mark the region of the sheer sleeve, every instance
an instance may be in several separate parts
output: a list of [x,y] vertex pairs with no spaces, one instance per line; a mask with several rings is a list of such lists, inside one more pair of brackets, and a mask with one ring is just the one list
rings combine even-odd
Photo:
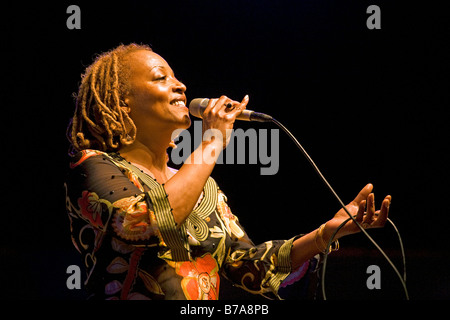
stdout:
[[[73,159],[66,183],[66,205],[71,221],[73,240],[79,246],[83,246],[82,231],[88,227],[95,231],[111,235],[128,244],[147,246],[156,246],[164,243],[160,230],[157,216],[162,212],[155,212],[153,202],[163,202],[169,207],[165,194],[161,195],[161,190],[146,190],[140,180],[132,172],[113,163],[106,154],[93,150],[83,150]],[[166,209],[162,214],[167,215]],[[78,233],[74,228],[78,227]]]
[[295,236],[288,240],[272,240],[256,245],[252,242],[240,224],[237,217],[231,213],[231,211],[226,203],[226,197],[222,195],[223,199],[222,204],[219,196],[219,207],[220,211],[226,211],[226,214],[221,213],[232,236],[232,241],[230,251],[224,264],[223,273],[225,277],[231,281],[234,285],[254,294],[260,294],[269,298],[280,298],[278,292],[281,286],[285,286],[300,280],[304,277],[305,272],[299,273],[300,270],[308,269],[309,261],[298,270],[291,270],[290,255],[294,240],[302,236],[301,235]]

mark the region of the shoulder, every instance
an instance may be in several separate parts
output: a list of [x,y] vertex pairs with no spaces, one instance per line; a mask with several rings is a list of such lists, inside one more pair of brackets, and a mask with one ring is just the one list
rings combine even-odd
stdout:
[[123,166],[121,161],[125,161],[119,154],[111,153],[107,153],[102,151],[91,149],[86,149],[79,152],[73,156],[69,165],[71,170],[75,174],[81,174],[87,176],[91,179],[106,177],[108,176],[115,177],[119,174],[125,175],[129,178],[137,179],[131,174],[125,174],[131,170],[129,170]]
[[88,159],[92,157],[99,156],[103,156],[103,157],[107,155],[106,153],[98,150],[89,149],[85,149],[80,151],[73,156],[70,162],[70,168],[73,169],[77,167],[87,160]]

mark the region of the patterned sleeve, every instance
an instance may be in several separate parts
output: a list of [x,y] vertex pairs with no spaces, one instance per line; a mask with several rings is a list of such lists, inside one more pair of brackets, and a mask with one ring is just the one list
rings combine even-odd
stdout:
[[[66,204],[71,222],[72,234],[76,233],[75,226],[80,229],[79,238],[85,225],[103,233],[110,233],[120,240],[128,244],[148,246],[162,244],[163,240],[158,227],[158,219],[153,207],[149,190],[145,190],[138,178],[131,171],[119,167],[110,160],[107,155],[95,150],[84,150],[76,156],[73,160],[66,184]],[[82,246],[82,240],[74,239],[75,245],[78,240]]]
[[[306,273],[302,270],[308,270],[309,260],[297,270],[291,270],[290,255],[293,243],[300,235],[294,237],[288,240],[272,240],[256,245],[252,242],[243,228],[239,223],[238,218],[232,214],[226,203],[226,197],[222,194],[225,201],[221,202],[219,198],[219,209],[231,233],[232,241],[231,249],[224,264],[224,276],[235,284],[234,285],[254,294],[260,294],[268,298],[276,298],[281,299],[279,293],[279,289],[302,279]],[[224,210],[227,214],[223,214]]]

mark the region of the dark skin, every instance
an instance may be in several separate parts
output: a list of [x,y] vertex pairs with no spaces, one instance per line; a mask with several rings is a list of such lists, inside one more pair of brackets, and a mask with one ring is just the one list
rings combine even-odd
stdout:
[[[137,136],[134,143],[119,150],[124,158],[142,167],[160,183],[164,183],[173,212],[174,218],[178,225],[182,224],[189,215],[197,202],[207,179],[211,174],[221,150],[226,147],[229,141],[227,134],[233,127],[237,116],[246,108],[249,100],[248,95],[240,102],[232,100],[225,96],[215,99],[211,99],[203,115],[203,133],[209,129],[216,130],[221,133],[221,139],[213,139],[202,142],[178,171],[168,167],[166,151],[172,139],[173,130],[188,128],[191,123],[185,94],[186,86],[175,78],[173,71],[165,60],[154,52],[143,50],[129,54],[128,64],[131,72],[129,83],[130,91],[124,96],[127,107],[123,108],[129,113],[137,128]],[[372,184],[367,184],[345,208],[367,229],[383,227],[387,220],[392,196],[386,196],[382,202],[380,209],[376,211]],[[315,240],[317,229],[294,241],[291,253],[291,266],[297,268],[320,251]],[[349,217],[342,208],[330,220],[326,221],[323,231],[323,241],[327,242],[340,224]],[[336,239],[361,231],[353,221],[349,221],[336,235]],[[194,161],[205,154],[211,155],[214,161]],[[231,102],[232,108],[225,107]]]

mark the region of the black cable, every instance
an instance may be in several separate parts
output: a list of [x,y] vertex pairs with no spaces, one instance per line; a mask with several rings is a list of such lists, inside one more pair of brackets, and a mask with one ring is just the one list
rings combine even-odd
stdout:
[[388,218],[387,221],[391,224],[395,231],[398,237],[400,245],[402,255],[403,265],[403,280],[406,284],[406,257],[403,244],[402,239],[398,230],[394,223],[393,223],[391,219]]
[[[355,219],[350,213],[340,198],[328,182],[312,159],[303,147],[292,134],[287,128],[278,121],[272,117],[272,122],[282,129],[291,139],[302,152],[303,154],[310,163],[323,182],[334,196],[347,214],[349,218],[346,222],[351,219],[380,252],[391,266],[399,278],[402,284],[403,288],[405,292],[406,299],[409,300],[409,296],[408,292],[404,278],[406,279],[406,274],[403,279],[398,270],[386,254],[382,249],[373,239],[367,232]],[[331,245],[332,240],[337,232],[337,230],[331,239],[329,245]],[[401,239],[397,229],[395,228],[400,239],[401,242]],[[403,245],[401,245],[402,249],[403,251]],[[340,228],[336,229],[339,230]]]
[[[403,280],[402,284],[407,282],[406,281],[406,258],[405,254],[402,240],[399,232],[397,228],[390,218],[386,219],[392,226],[396,232],[398,236],[402,255],[403,265]],[[321,285],[322,295],[324,300],[327,300],[325,290],[325,277],[327,261],[328,254],[325,254],[323,258],[321,274]],[[347,222],[351,220],[351,218],[348,218],[343,222],[340,224],[331,237],[327,245],[325,252],[329,252],[329,250],[332,245],[335,236],[339,231]]]
[[[322,295],[324,300],[327,300],[325,290],[325,274],[328,254],[324,254],[323,259],[322,266],[321,283]],[[331,247],[333,240],[338,231],[349,221],[352,219],[348,217],[345,221],[340,224],[331,237],[327,245],[326,250],[325,252],[329,252],[329,248]]]

